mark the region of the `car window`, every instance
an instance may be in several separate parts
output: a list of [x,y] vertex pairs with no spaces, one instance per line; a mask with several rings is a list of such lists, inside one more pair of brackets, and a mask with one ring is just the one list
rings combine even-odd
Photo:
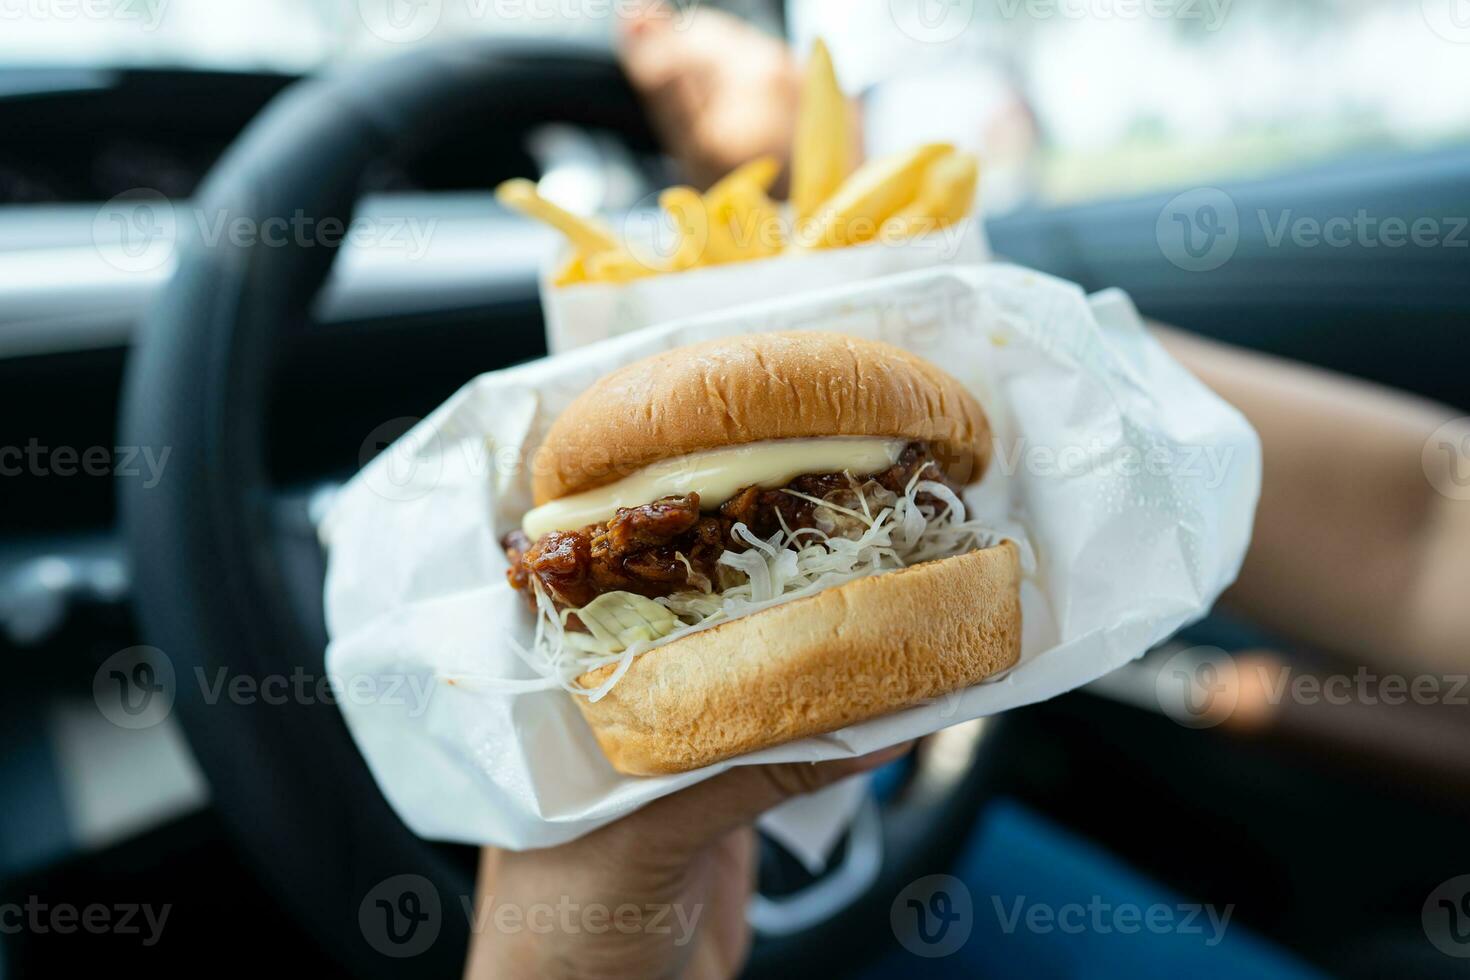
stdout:
[[[236,69],[306,70],[331,60],[390,54],[409,46],[478,35],[528,35],[597,40],[607,38],[617,17],[628,16],[643,0],[0,0],[0,67],[32,64],[105,66],[174,65]],[[779,22],[777,0],[657,0],[673,19],[701,7],[720,7],[775,30]]]
[[981,148],[989,169],[986,185],[991,213],[1030,200],[1054,203],[1111,197],[1170,186],[1262,174],[1365,151],[1421,148],[1470,139],[1470,3],[1465,0],[899,0],[854,4],[847,0],[791,0],[792,37],[803,49],[818,33],[828,39],[845,85],[865,94],[870,150],[927,136],[954,139]]
[[472,34],[512,33],[605,37],[611,13],[622,0],[5,0],[0,3],[0,65],[53,64],[100,66],[176,65],[234,69],[307,70],[329,60],[389,54],[408,46]]

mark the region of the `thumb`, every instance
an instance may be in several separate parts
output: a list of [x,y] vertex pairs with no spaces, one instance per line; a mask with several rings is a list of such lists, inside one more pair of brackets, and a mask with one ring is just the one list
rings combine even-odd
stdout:
[[733,830],[754,822],[761,814],[794,797],[817,791],[852,776],[869,772],[905,755],[915,744],[911,741],[855,758],[816,763],[787,763],[736,767],[720,775],[652,803],[633,816],[649,822],[641,832],[655,834],[667,846],[696,849],[721,838]]

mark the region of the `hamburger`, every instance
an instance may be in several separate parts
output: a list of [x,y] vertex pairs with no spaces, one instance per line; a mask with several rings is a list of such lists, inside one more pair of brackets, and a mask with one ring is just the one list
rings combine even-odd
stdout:
[[1018,546],[967,516],[960,490],[981,478],[991,457],[991,433],[984,411],[959,382],[925,360],[890,345],[829,333],[804,331],[727,337],[657,355],[611,372],[579,396],[555,421],[532,462],[533,507],[504,539],[510,585],[524,594],[537,619],[532,659],[571,690],[607,758],[619,772],[638,775],[677,773],[803,737],[834,731],[974,684],[1015,664],[1021,649]]

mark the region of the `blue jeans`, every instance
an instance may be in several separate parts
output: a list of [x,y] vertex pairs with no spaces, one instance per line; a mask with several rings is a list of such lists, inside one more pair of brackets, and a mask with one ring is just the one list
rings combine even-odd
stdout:
[[1133,871],[1117,859],[1017,803],[1002,799],[989,805],[949,878],[926,879],[898,896],[893,912],[896,932],[907,947],[888,955],[860,975],[867,978],[924,977],[1128,978],[1147,977],[1316,978],[1320,973],[1231,920],[1235,909],[1192,902]]

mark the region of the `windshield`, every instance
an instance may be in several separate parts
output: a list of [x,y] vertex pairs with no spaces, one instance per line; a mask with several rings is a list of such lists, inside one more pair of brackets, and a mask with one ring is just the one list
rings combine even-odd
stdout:
[[788,29],[795,51],[805,52],[817,35],[827,38],[845,88],[863,101],[871,153],[929,138],[959,139],[986,159],[987,208],[993,215],[1030,202],[1059,203],[1115,196],[1182,184],[1262,174],[1363,151],[1426,148],[1470,139],[1470,0],[785,0],[383,0],[0,0],[0,98],[35,90],[25,66],[81,67],[170,66],[301,72],[338,60],[379,57],[462,36],[523,34],[607,41],[617,21],[643,2],[662,3],[673,18],[719,6],[772,30]]
[[141,0],[0,0],[0,67],[29,65],[107,67],[142,66],[182,66],[228,69],[306,70],[333,59],[393,53],[408,45],[466,35],[496,33],[555,34],[559,36],[606,37],[616,8],[628,0]]
[[891,130],[898,145],[970,128],[988,166],[986,184],[991,214],[1018,200],[1077,201],[1210,180],[1250,176],[1361,151],[1419,149],[1470,139],[1470,0],[887,0],[875,4],[843,0],[792,0],[791,30],[800,49],[818,34],[829,41],[845,84],[868,91],[868,126]]

